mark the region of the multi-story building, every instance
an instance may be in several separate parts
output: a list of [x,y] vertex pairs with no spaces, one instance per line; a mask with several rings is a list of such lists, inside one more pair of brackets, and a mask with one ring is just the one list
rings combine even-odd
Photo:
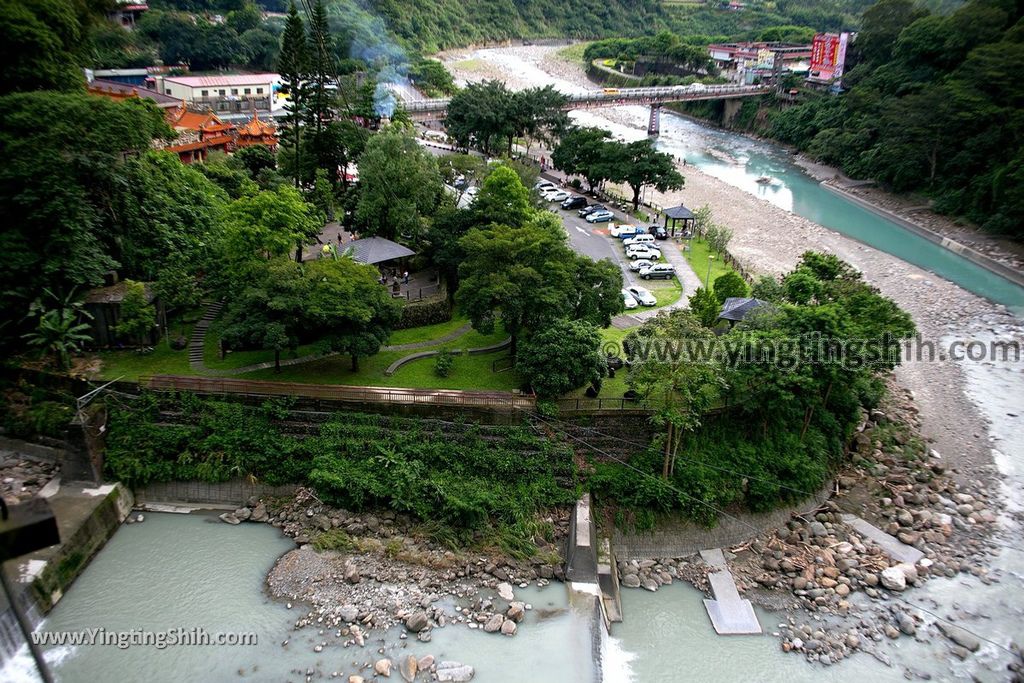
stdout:
[[218,75],[204,76],[157,76],[155,85],[158,92],[178,98],[193,106],[210,109],[216,113],[227,113],[250,112],[254,108],[259,111],[269,112],[274,108],[275,90],[280,81],[279,75],[274,73],[259,73],[253,74]]

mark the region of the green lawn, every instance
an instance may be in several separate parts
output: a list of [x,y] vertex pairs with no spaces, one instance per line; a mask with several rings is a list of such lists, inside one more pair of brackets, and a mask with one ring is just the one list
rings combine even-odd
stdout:
[[518,387],[518,380],[513,372],[492,373],[492,362],[507,355],[507,351],[473,356],[458,355],[448,378],[437,377],[433,370],[435,361],[433,357],[410,362],[388,378],[384,373],[388,366],[396,360],[415,352],[447,348],[456,354],[463,349],[483,347],[498,343],[508,336],[500,326],[489,336],[472,331],[446,344],[439,344],[415,351],[385,351],[371,357],[359,359],[359,372],[352,373],[349,356],[334,356],[293,366],[285,366],[279,374],[270,368],[237,376],[246,379],[297,382],[316,384],[330,384],[424,388],[483,389],[511,390]]
[[657,301],[656,307],[663,307],[675,303],[683,295],[683,287],[676,277],[668,280],[661,280],[641,281],[643,286],[647,288],[655,297]]
[[[448,335],[469,322],[468,318],[456,312],[450,321],[437,324],[394,331],[391,335],[388,344],[394,346],[421,342],[436,339]],[[450,343],[462,345],[462,337]]]
[[[696,237],[683,244],[689,244],[689,248],[681,251],[703,284],[708,283],[708,276],[709,256],[713,254],[704,240]],[[733,270],[723,260],[720,255],[714,254],[714,258],[711,262],[710,281],[712,287],[716,278]]]
[[164,374],[175,375],[192,374],[189,366],[187,350],[173,351],[165,340],[161,340],[151,353],[140,353],[134,350],[118,351],[103,351],[95,354],[102,362],[100,377],[109,380],[120,378],[130,381],[135,381],[141,376]]

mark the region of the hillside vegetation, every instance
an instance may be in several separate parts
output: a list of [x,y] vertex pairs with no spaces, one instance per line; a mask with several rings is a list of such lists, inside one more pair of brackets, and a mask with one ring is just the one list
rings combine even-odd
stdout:
[[875,178],[895,191],[922,191],[933,197],[938,211],[964,216],[994,232],[1024,238],[1024,90],[1018,77],[1024,66],[1024,7],[1012,0],[972,0],[950,15],[932,14],[907,0],[882,0],[867,10],[853,57],[860,62],[843,81],[849,91],[841,97],[818,97],[782,112],[773,118],[769,131],[776,138],[796,145],[824,162],[838,166],[855,177]]

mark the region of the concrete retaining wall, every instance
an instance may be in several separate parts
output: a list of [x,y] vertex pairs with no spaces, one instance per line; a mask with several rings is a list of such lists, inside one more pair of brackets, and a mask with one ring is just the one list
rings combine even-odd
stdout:
[[824,182],[821,182],[822,187],[831,192],[837,194],[871,212],[899,225],[905,229],[958,255],[977,265],[998,275],[1020,286],[1024,286],[1024,273],[1017,271],[966,245],[962,244],[929,229],[914,223],[892,212],[877,206],[847,191]]
[[709,529],[683,521],[660,523],[653,532],[629,532],[614,528],[612,534],[612,544],[618,560],[637,560],[688,556],[705,549],[730,547],[754,538],[765,531],[783,526],[795,514],[802,514],[818,507],[831,495],[831,481],[817,495],[798,504],[765,513],[736,513],[731,517],[722,516],[714,527]]
[[240,480],[226,482],[210,483],[191,481],[181,481],[153,483],[135,490],[136,501],[139,505],[156,504],[172,504],[205,505],[234,509],[244,505],[250,497],[282,497],[292,495],[298,487],[294,485],[273,486]]

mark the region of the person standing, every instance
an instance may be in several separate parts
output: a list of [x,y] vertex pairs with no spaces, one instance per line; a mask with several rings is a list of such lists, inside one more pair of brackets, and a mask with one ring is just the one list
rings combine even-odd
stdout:
[[409,272],[406,270],[403,275],[403,284],[408,285],[409,283]]

